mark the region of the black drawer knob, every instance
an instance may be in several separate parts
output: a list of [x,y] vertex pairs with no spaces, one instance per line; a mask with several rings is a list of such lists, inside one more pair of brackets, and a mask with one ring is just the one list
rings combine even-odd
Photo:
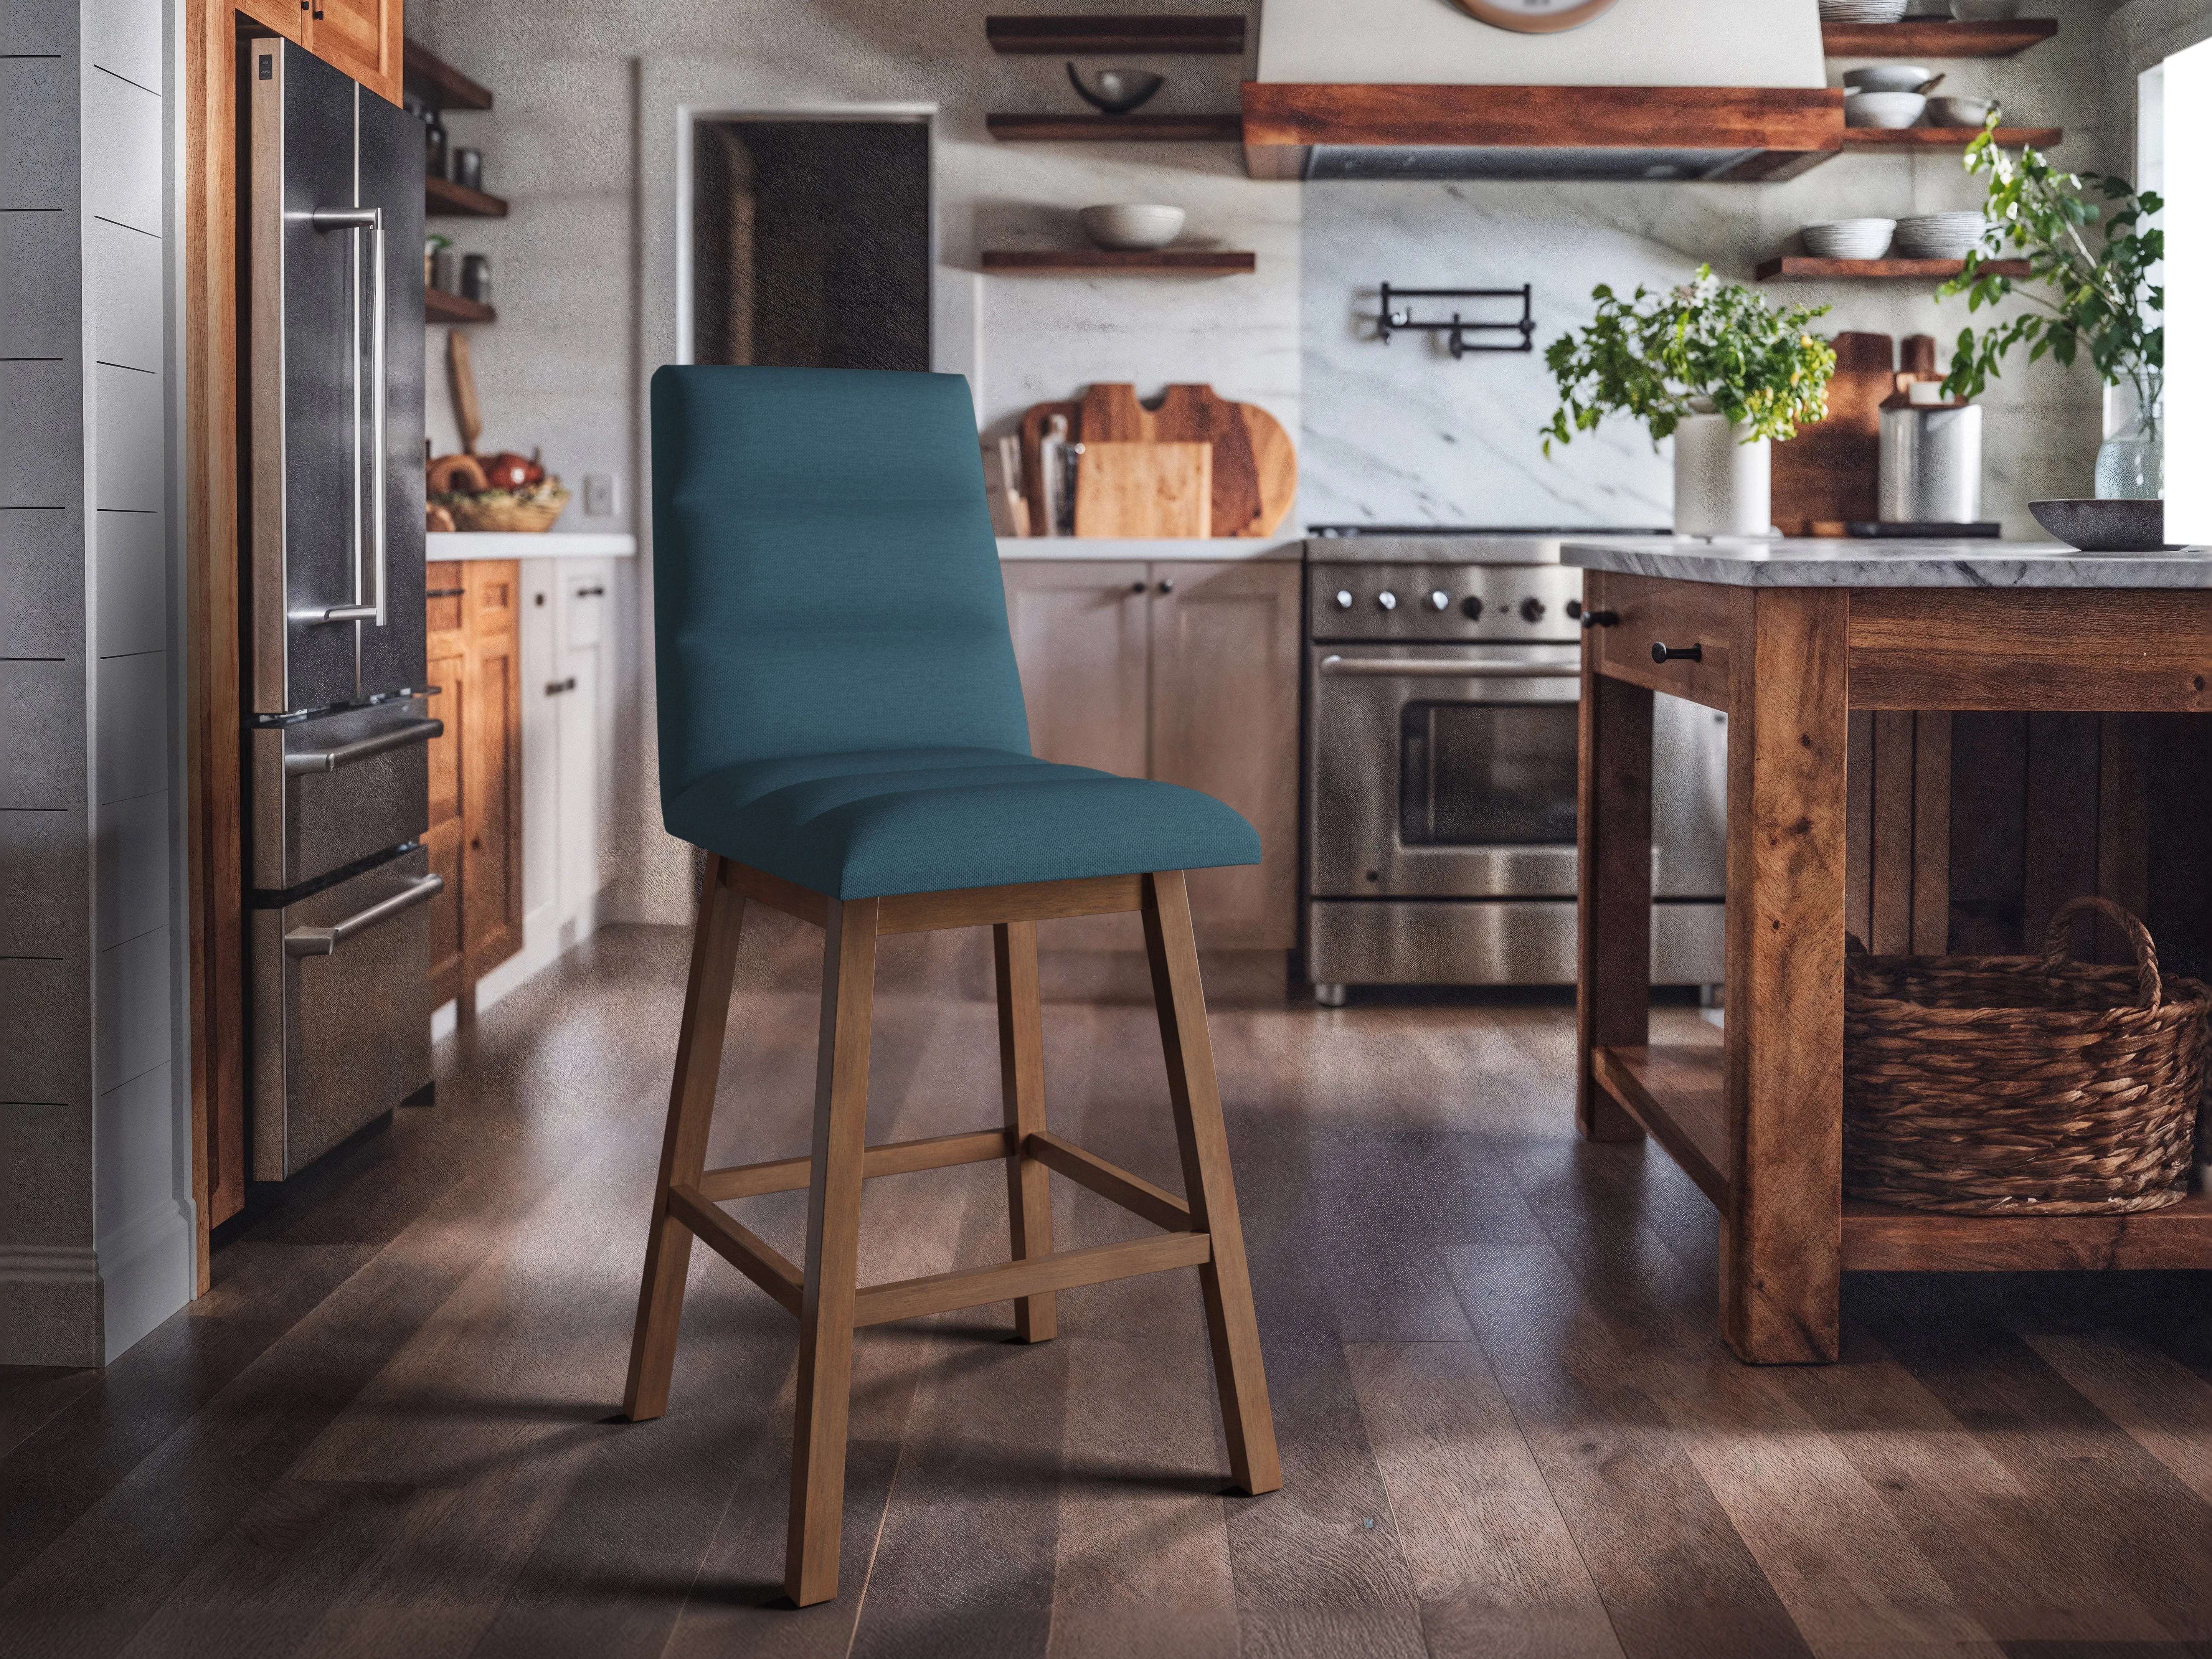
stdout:
[[1671,647],[1662,642],[1655,642],[1651,649],[1654,663],[1663,664],[1672,660],[1685,660],[1702,663],[1702,644],[1694,644],[1686,647]]
[[1609,610],[1585,611],[1581,617],[1581,625],[1583,629],[1616,625],[1619,620],[1617,613]]

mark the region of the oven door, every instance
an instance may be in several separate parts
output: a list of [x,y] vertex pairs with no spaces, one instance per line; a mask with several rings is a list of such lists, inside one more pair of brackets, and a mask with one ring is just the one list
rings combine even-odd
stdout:
[[1576,646],[1322,646],[1311,647],[1308,772],[1310,890],[1316,897],[1575,897],[1579,649]]

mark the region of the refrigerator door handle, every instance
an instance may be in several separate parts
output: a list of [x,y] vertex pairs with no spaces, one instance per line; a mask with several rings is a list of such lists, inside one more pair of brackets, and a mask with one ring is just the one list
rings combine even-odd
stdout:
[[354,333],[357,366],[363,286],[368,290],[370,345],[371,427],[374,433],[374,465],[370,466],[369,548],[365,550],[362,529],[362,434],[357,368],[354,399],[356,507],[353,538],[357,601],[352,605],[330,608],[322,618],[325,622],[369,621],[380,627],[387,624],[387,461],[389,417],[387,392],[386,241],[381,207],[316,209],[310,220],[317,230],[366,233],[362,243],[356,243],[356,272],[364,244],[371,276],[366,286],[357,277],[353,286],[355,307]]
[[331,772],[389,751],[434,738],[444,733],[443,721],[433,717],[410,720],[374,736],[324,749],[287,752],[283,759],[283,770],[289,776]]
[[340,945],[398,915],[430,900],[444,890],[442,877],[434,873],[424,876],[395,895],[368,907],[330,927],[295,928],[283,937],[287,955],[295,957],[335,955]]

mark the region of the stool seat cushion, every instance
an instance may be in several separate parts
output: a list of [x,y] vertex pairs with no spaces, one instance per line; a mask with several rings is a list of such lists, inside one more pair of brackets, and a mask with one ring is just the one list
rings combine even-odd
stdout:
[[669,832],[740,862],[838,900],[1259,862],[1261,850],[1257,833],[1238,813],[1207,795],[1178,786],[1042,761],[1023,753],[986,748],[940,747],[783,757],[733,763],[707,774],[665,804]]

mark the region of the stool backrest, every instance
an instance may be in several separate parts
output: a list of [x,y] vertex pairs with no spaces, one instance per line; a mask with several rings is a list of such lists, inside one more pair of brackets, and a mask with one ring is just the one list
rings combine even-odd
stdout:
[[665,802],[710,772],[741,762],[793,755],[931,747],[983,747],[1029,754],[1028,728],[984,489],[971,395],[960,375],[807,368],[664,366],[652,381],[653,551],[661,789]]

